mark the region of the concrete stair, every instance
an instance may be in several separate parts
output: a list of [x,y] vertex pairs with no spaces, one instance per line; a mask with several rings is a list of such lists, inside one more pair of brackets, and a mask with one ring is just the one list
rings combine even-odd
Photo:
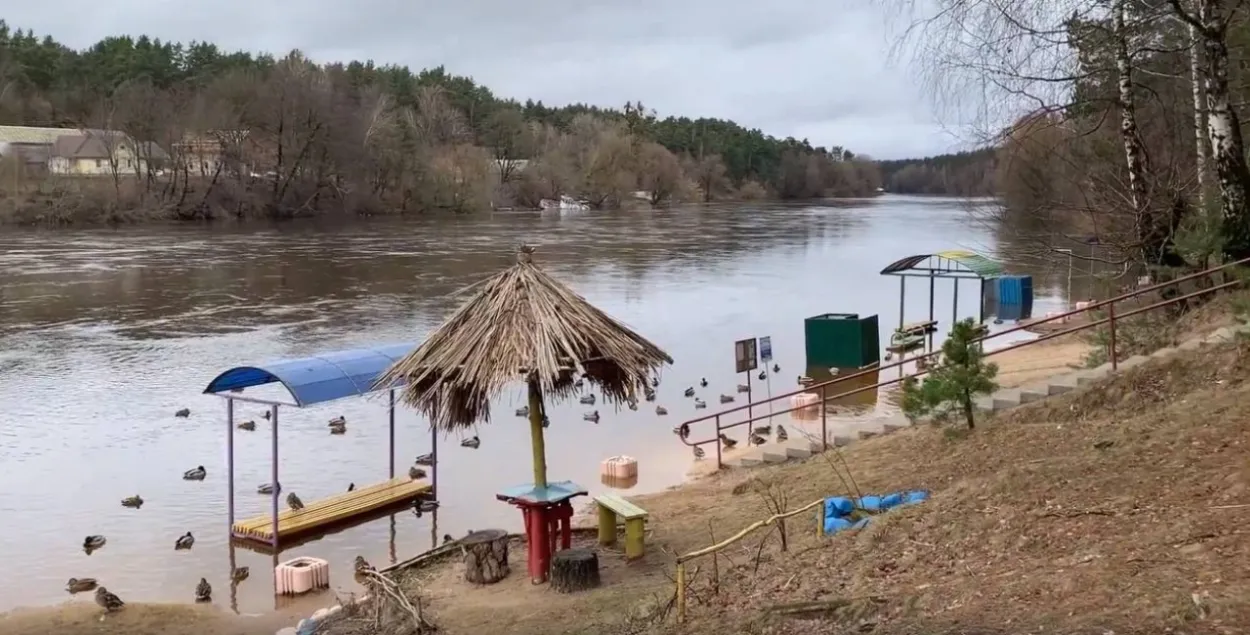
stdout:
[[[1022,386],[1002,389],[992,394],[978,397],[975,407],[984,412],[999,412],[1084,388],[1105,378],[1113,372],[1109,363],[1090,369],[1081,369]],[[759,446],[728,451],[722,462],[729,467],[749,467],[781,463],[794,459],[804,459],[821,451],[820,438],[810,438],[793,432],[791,438],[784,442],[771,441]],[[912,423],[901,414],[855,423],[839,423],[836,430],[829,431],[829,447],[843,447],[858,439],[871,438],[911,427]],[[1163,348],[1146,355],[1137,355],[1119,362],[1117,371],[1132,368],[1154,359],[1163,358],[1181,351],[1198,349],[1202,346],[1233,341],[1239,334],[1250,335],[1250,324],[1221,328],[1203,337],[1190,339],[1176,346]]]

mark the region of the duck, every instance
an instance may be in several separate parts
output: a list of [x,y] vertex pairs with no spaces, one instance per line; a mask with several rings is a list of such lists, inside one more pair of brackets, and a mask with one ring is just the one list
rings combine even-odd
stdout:
[[596,398],[594,394],[589,394],[584,396],[579,399],[579,403],[585,405],[594,405],[596,402]]
[[893,353],[889,351],[888,350],[884,356],[884,361],[889,362],[891,361],[893,357]]
[[292,492],[287,495],[286,501],[289,507],[293,511],[299,511],[304,509],[304,505],[299,497],[293,492]]
[[738,393],[746,393],[750,392],[750,387],[745,384],[738,384],[736,388]]
[[788,434],[784,427],[779,424],[778,423],[776,433],[776,440],[783,442],[788,439]]
[[600,416],[597,410],[595,410],[588,413],[583,414],[583,419],[590,422],[598,423],[600,419]]
[[655,409],[655,414],[661,416],[667,415],[668,413],[667,409],[662,406],[657,405]]
[[435,462],[433,453],[426,453],[428,454],[423,454],[416,457],[415,462],[416,465],[427,466],[433,466]]
[[651,381],[651,387],[654,388],[659,386],[660,382],[659,378],[657,377],[653,377]]
[[355,487],[354,482],[349,482],[349,485],[346,491],[350,492],[354,491]]
[[469,448],[476,449],[480,447],[480,438],[476,435],[472,437],[461,441],[460,444],[463,447]]
[[374,568],[363,556],[357,555],[354,562],[354,571],[358,573],[374,570]]
[[719,398],[721,404],[734,402],[734,397],[730,395],[721,394]]
[[761,370],[758,375],[758,380],[763,381],[767,379],[768,375],[766,371],[765,370]]
[[647,388],[644,392],[644,400],[648,402],[652,402],[656,400],[656,395],[655,391]]
[[237,428],[242,430],[249,431],[254,431],[256,427],[256,423],[252,420],[248,420],[237,424]]
[[515,415],[518,417],[529,417],[529,408],[527,407],[516,408]]
[[414,465],[409,469],[408,474],[411,480],[415,480],[428,477],[426,471]]
[[281,492],[281,486],[279,482],[276,487],[270,483],[258,485],[257,490],[257,494],[268,495]]
[[749,438],[749,442],[753,445],[757,446],[762,445],[766,442],[765,438],[757,434],[752,433]]
[[341,415],[336,417],[329,420],[328,425],[332,427],[339,426],[345,426],[347,422],[344,416]]
[[704,400],[696,398],[694,401],[694,409],[702,409],[707,407],[707,403]]
[[413,506],[413,513],[417,518],[421,518],[424,513],[428,513],[436,511],[439,507],[438,501],[434,500],[417,500]]
[[698,384],[702,387],[706,388],[709,384],[706,378],[701,378],[700,384]]
[[109,591],[103,586],[97,586],[95,594],[95,602],[107,612],[113,612],[119,610],[124,607],[124,602],[116,595]]
[[768,425],[758,426],[754,427],[753,431],[755,434],[766,435],[764,436],[771,435],[772,431],[772,425],[770,424]]
[[267,410],[262,414],[263,418],[267,420],[271,420],[272,415],[272,411]]
[[246,566],[234,568],[231,573],[231,581],[236,583],[244,580],[248,578],[250,574],[250,569]]
[[205,578],[202,577],[195,590],[195,601],[198,603],[211,602],[211,598],[212,590],[210,585]]
[[89,552],[102,548],[106,543],[106,538],[102,535],[89,535],[84,539],[83,546],[84,550]]
[[672,429],[673,433],[684,439],[688,438],[689,434],[689,427],[688,423],[684,423]]
[[731,449],[735,447],[737,443],[736,440],[728,437],[724,434],[722,432],[719,436],[720,441],[725,449]]
[[205,467],[201,465],[196,468],[183,473],[183,480],[204,480],[207,473]]
[[775,363],[774,364],[772,368],[772,372],[777,373],[781,371],[779,364]]
[[91,591],[97,587],[97,580],[93,578],[85,578],[81,579],[71,578],[67,581],[66,589],[69,593],[74,594],[87,591]]
[[548,428],[550,424],[550,421],[548,417],[544,414],[541,420],[541,424],[543,428]]
[[805,376],[798,376],[797,383],[802,386],[808,386],[816,382],[813,378]]
[[175,417],[184,418],[188,418],[191,412],[189,408],[183,408],[175,412]]
[[346,432],[346,425],[337,425],[329,427],[329,431],[331,435],[344,435]]
[[694,397],[695,393],[695,391],[693,387],[689,387],[682,393],[686,397]]
[[700,446],[695,446],[693,449],[693,455],[696,460],[701,460],[705,457],[706,453],[704,449]]
[[139,509],[145,501],[138,495],[133,496],[122,499],[121,504],[125,507],[134,508]]
[[189,530],[186,534],[177,539],[175,546],[175,550],[188,550],[192,549],[195,540],[191,532]]
[[442,540],[443,544],[447,544],[453,542],[454,538],[449,534],[444,534],[442,538]]
[[632,411],[637,411],[638,407],[637,402],[632,399],[627,402],[627,407]]

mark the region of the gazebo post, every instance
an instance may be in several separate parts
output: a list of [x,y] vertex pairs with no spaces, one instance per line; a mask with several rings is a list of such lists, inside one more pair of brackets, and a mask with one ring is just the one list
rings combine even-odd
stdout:
[[389,392],[389,407],[388,411],[389,425],[389,478],[395,479],[395,392],[393,388]]
[[234,399],[226,398],[227,410],[227,475],[228,527],[228,540],[233,540],[233,528],[235,520],[234,487]]
[[900,310],[898,324],[900,331],[904,325],[905,316],[905,286],[906,276],[899,276],[900,286],[899,304]]
[[[438,485],[439,460],[438,455],[438,445],[437,430],[432,424],[430,428],[431,436],[431,444],[432,450],[431,454],[432,462],[432,491],[436,501],[439,500]],[[434,547],[438,547],[437,542],[435,542]]]
[[[933,272],[929,272],[929,314],[928,318],[930,322],[933,322],[935,317],[934,313],[935,305],[935,276]],[[930,331],[928,339],[928,350],[932,352],[933,348],[934,333],[936,329]]]
[[271,407],[272,430],[271,439],[271,482],[273,489],[271,504],[271,526],[272,532],[271,545],[276,551],[279,541],[278,533],[279,485],[279,470],[278,466],[279,456],[278,434],[279,420],[279,406],[274,403]]
[[953,333],[954,326],[958,321],[959,286],[958,288],[959,281],[958,277],[952,278],[953,282],[952,320],[951,328]]

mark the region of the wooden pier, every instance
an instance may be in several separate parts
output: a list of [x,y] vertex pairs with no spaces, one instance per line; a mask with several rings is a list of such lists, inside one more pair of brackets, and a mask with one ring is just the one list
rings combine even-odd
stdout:
[[[283,508],[278,517],[278,539],[279,543],[300,535],[308,534],[337,525],[345,524],[355,518],[367,516],[376,511],[415,499],[432,490],[432,486],[424,479],[412,480],[406,477],[399,477],[388,481],[360,488],[323,499],[305,503],[304,509],[297,511]],[[235,537],[271,544],[273,539],[273,524],[271,514],[267,513],[237,522],[232,527]]]

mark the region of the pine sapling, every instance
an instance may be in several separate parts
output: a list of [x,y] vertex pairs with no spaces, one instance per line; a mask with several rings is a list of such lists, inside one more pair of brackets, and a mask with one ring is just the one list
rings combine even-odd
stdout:
[[943,343],[939,360],[932,366],[922,382],[913,378],[903,381],[902,407],[906,416],[911,420],[930,415],[942,421],[954,412],[962,412],[968,428],[975,428],[974,401],[977,396],[991,393],[998,388],[994,380],[998,370],[997,364],[985,362],[985,356],[976,343],[976,339],[983,333],[971,318],[955,324],[948,339]]

